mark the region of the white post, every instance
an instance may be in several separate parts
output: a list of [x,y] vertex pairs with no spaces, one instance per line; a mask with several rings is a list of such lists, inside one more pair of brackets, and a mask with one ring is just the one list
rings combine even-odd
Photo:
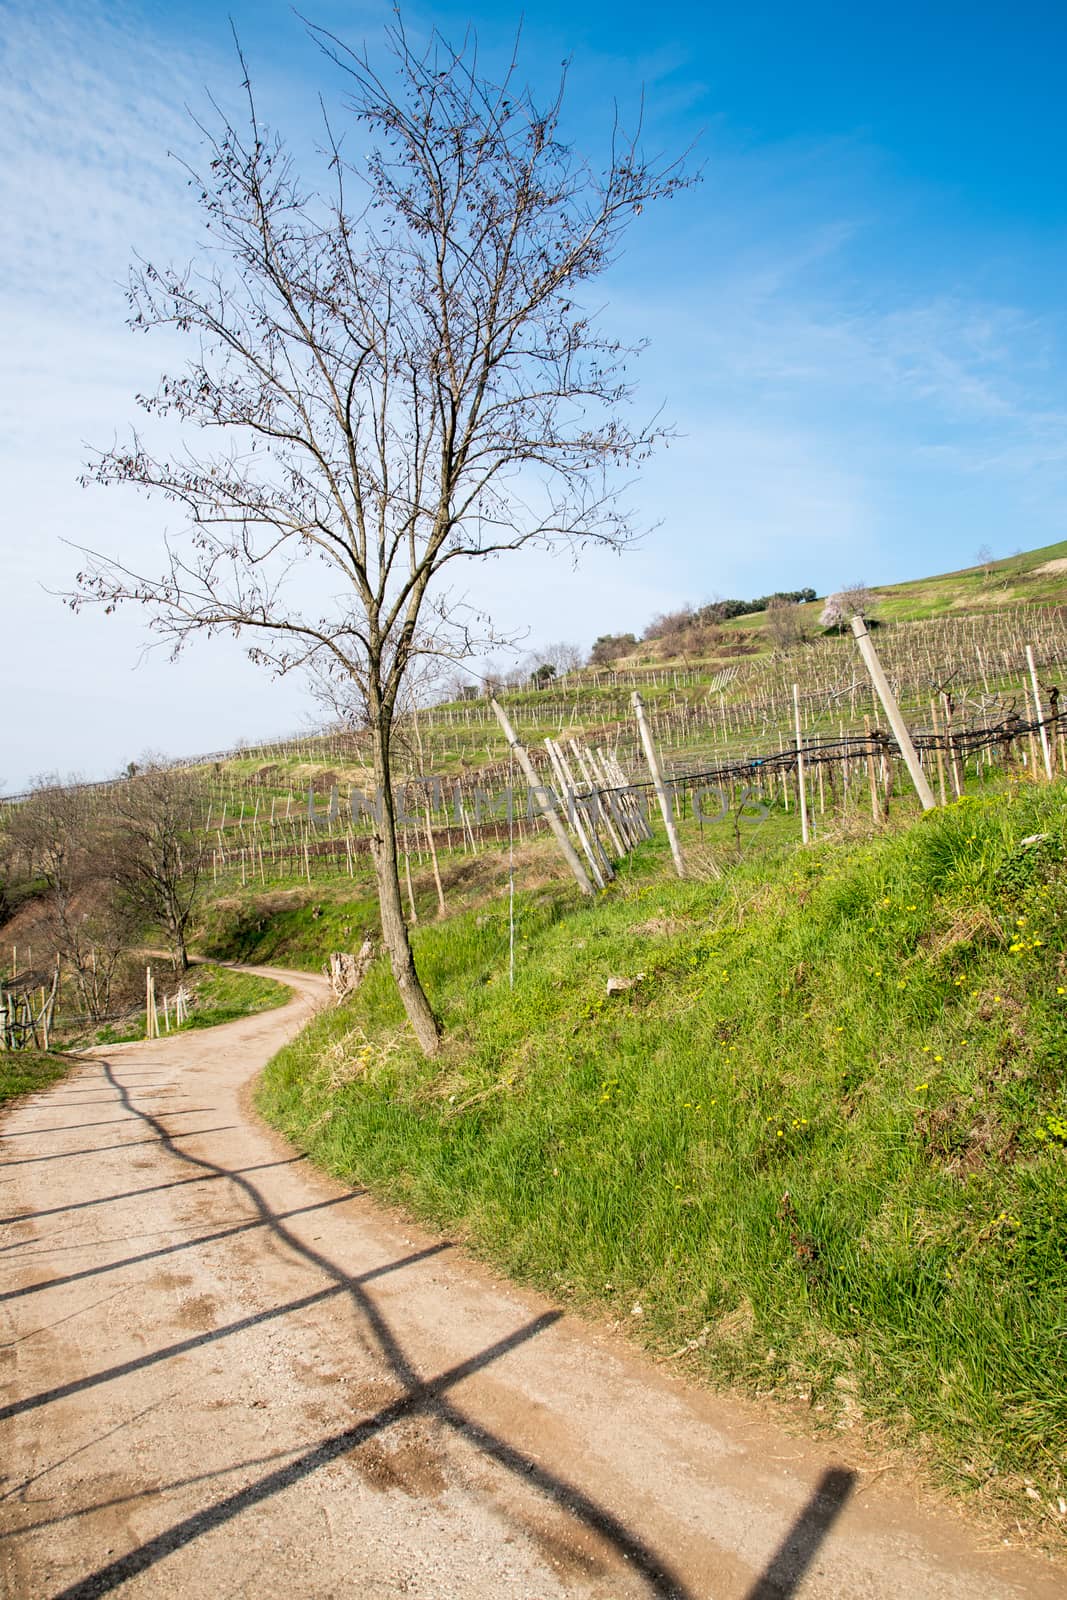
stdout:
[[554,769],[561,783],[561,793],[569,796],[569,812],[575,829],[599,887],[604,888],[608,879],[615,876],[596,835],[592,817],[587,813],[584,821],[576,795],[576,784],[565,755],[556,741],[546,739],[545,744]]
[[1051,782],[1053,774],[1050,750],[1043,715],[1035,663],[1032,648],[1028,643],[1026,647],[1026,654],[1033,692],[1033,698],[1039,724],[1039,732],[1047,778]]
[[668,836],[675,868],[678,876],[684,879],[686,875],[685,865],[675,827],[671,800],[664,783],[658,758],[645,715],[644,703],[638,690],[633,690],[632,705],[635,712],[643,746],[650,770]]
[[854,616],[851,623],[852,630],[905,762],[924,811],[934,809],[936,805],[935,799],[919,762],[918,756],[889,685],[862,617]]
[[794,683],[793,692],[795,731],[798,773],[799,805],[801,815],[802,843],[806,846],[809,842],[809,832],[802,734],[799,701],[799,685]]
[[[582,893],[590,896],[594,894],[594,888],[570,840],[554,806],[550,803],[544,787],[538,781],[537,775],[527,752],[519,741],[503,709],[493,696],[491,704],[515,758],[523,772],[532,793],[540,793],[542,797],[542,812],[571,871]],[[512,795],[512,809],[515,800]]]
[[591,752],[583,752],[576,739],[571,739],[569,742],[585,782],[595,797],[597,807],[611,842],[621,859],[627,852],[620,834],[612,821],[608,808],[601,803],[599,791],[606,785],[597,773]]

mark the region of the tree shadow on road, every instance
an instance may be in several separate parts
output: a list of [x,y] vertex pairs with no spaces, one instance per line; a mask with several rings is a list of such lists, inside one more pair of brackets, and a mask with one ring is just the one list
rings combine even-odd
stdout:
[[[659,1600],[695,1600],[695,1594],[665,1560],[606,1506],[467,1414],[449,1395],[456,1386],[548,1330],[563,1313],[547,1312],[433,1377],[422,1376],[366,1287],[376,1278],[408,1267],[451,1247],[445,1242],[354,1276],[294,1234],[287,1220],[319,1206],[275,1213],[248,1175],[254,1168],[232,1170],[183,1149],[174,1141],[193,1134],[172,1135],[152,1113],[137,1106],[107,1061],[103,1072],[132,1116],[139,1119],[173,1158],[198,1169],[198,1177],[227,1181],[252,1205],[254,1220],[175,1246],[14,1292],[20,1294],[93,1275],[252,1229],[266,1228],[276,1240],[329,1280],[326,1286],[284,1305],[270,1308],[16,1402],[0,1410],[0,1418],[44,1406],[328,1300],[345,1296],[369,1331],[396,1384],[398,1395],[371,1415],[279,1463],[243,1487],[208,1504],[61,1591],[54,1600],[86,1600],[109,1593],[212,1530],[225,1525],[415,1414],[432,1418],[594,1534]],[[791,1596],[851,1490],[853,1474],[829,1472],[746,1600],[778,1600]],[[335,1205],[354,1197],[347,1195],[320,1204]]]

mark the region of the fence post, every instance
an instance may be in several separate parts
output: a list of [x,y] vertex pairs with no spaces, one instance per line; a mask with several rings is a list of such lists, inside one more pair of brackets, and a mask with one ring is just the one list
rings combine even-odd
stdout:
[[663,779],[659,761],[645,715],[644,703],[638,690],[634,690],[631,703],[635,712],[642,743],[649,766],[668,837],[675,868],[678,876],[684,879],[686,875],[685,864],[674,823],[673,810]]
[[[593,886],[565,830],[554,805],[547,802],[542,808],[542,814],[548,824],[581,892],[590,896],[594,894]],[[491,697],[491,706],[519,765],[525,776],[531,792],[543,791],[525,747],[520,743],[508,718],[496,699]]]
[[801,818],[802,843],[806,846],[809,842],[809,830],[802,735],[799,700],[799,687],[796,681],[793,685],[793,698],[798,778],[798,795]]
[[1033,691],[1033,697],[1039,725],[1039,732],[1047,778],[1051,782],[1053,774],[1049,744],[1042,709],[1035,663],[1031,645],[1027,644],[1025,652],[1027,659]]
[[931,699],[931,707],[932,727],[935,742],[940,806],[946,805],[945,774],[943,756],[938,725],[936,700]]
[[851,623],[853,633],[904,759],[924,811],[934,809],[936,804],[895,698],[890,688],[862,617],[854,616]]

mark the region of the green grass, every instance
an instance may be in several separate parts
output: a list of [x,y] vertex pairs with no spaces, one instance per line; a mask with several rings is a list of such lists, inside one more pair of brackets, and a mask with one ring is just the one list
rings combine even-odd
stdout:
[[[291,992],[285,984],[256,974],[238,972],[222,967],[207,964],[194,966],[184,977],[183,984],[192,1001],[193,1008],[180,1028],[171,1023],[170,1033],[207,1028],[272,1009],[288,1002]],[[145,1012],[126,1025],[118,1028],[107,1026],[94,1032],[93,1043],[111,1044],[143,1039],[145,1035]],[[164,1027],[163,988],[162,982],[157,989],[157,1008],[161,1031]],[[175,984],[171,980],[166,986],[169,993]]]
[[253,963],[269,963],[318,972],[334,950],[357,950],[365,934],[378,928],[377,899],[364,888],[354,891],[346,880],[274,894],[252,890],[229,896],[205,908],[199,946],[206,957]]
[[69,1056],[48,1052],[26,1050],[15,1052],[8,1051],[0,1052],[0,1105],[22,1096],[43,1090],[66,1074],[76,1062]]
[[[776,849],[717,885],[664,879],[662,850],[652,847],[592,906],[560,888],[520,897],[516,990],[508,992],[506,909],[500,904],[417,932],[418,963],[449,1032],[442,1058],[427,1064],[413,1050],[383,963],[351,1006],[326,1013],[270,1064],[259,1091],[262,1111],[321,1164],[463,1237],[513,1276],[617,1317],[639,1337],[717,1381],[806,1399],[828,1417],[853,1407],[924,1446],[952,1475],[976,1486],[1026,1473],[1043,1498],[1058,1492],[1067,1438],[1067,970],[1064,788],[973,798],[871,841]],[[632,990],[609,1000],[606,978],[641,974]]]

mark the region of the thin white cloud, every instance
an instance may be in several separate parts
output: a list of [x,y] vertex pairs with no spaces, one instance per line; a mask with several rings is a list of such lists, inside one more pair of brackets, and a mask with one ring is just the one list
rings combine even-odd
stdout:
[[[965,256],[898,263],[895,229],[920,228],[909,199],[885,179],[879,156],[858,138],[757,146],[718,120],[709,111],[705,186],[639,224],[604,292],[606,325],[653,341],[637,368],[637,414],[653,412],[661,396],[682,437],[643,470],[630,497],[639,524],[663,524],[647,543],[622,557],[589,556],[576,577],[567,562],[534,555],[475,568],[466,576],[472,597],[506,629],[528,625],[534,642],[643,627],[653,613],[718,594],[834,584],[861,571],[873,582],[967,559],[978,543],[1035,545],[1060,536],[1067,470],[1064,313],[1015,293]],[[3,11],[0,194],[0,312],[6,331],[0,399],[0,540],[3,552],[0,682],[34,681],[33,713],[5,742],[10,777],[58,765],[105,771],[149,745],[185,751],[300,724],[304,699],[296,686],[269,684],[227,643],[195,650],[175,669],[156,654],[140,667],[144,617],[72,619],[40,586],[65,587],[76,564],[61,537],[156,560],[169,509],[136,496],[77,489],[84,440],[105,444],[135,418],[134,393],[152,386],[172,347],[125,332],[123,286],[132,250],[182,259],[190,252],[196,209],[168,149],[192,155],[198,144],[184,107],[204,105],[203,84],[234,96],[238,77],[221,24],[188,44],[130,5],[26,3]],[[707,88],[702,68],[682,46],[640,62],[608,53],[575,63],[576,119],[604,133],[596,85],[648,83],[653,134],[683,113],[695,127]],[[279,51],[282,23],[238,5],[238,20],[265,103],[293,124],[301,157],[313,140],[314,98],[290,52]],[[338,25],[379,33],[383,15],[367,6]]]

